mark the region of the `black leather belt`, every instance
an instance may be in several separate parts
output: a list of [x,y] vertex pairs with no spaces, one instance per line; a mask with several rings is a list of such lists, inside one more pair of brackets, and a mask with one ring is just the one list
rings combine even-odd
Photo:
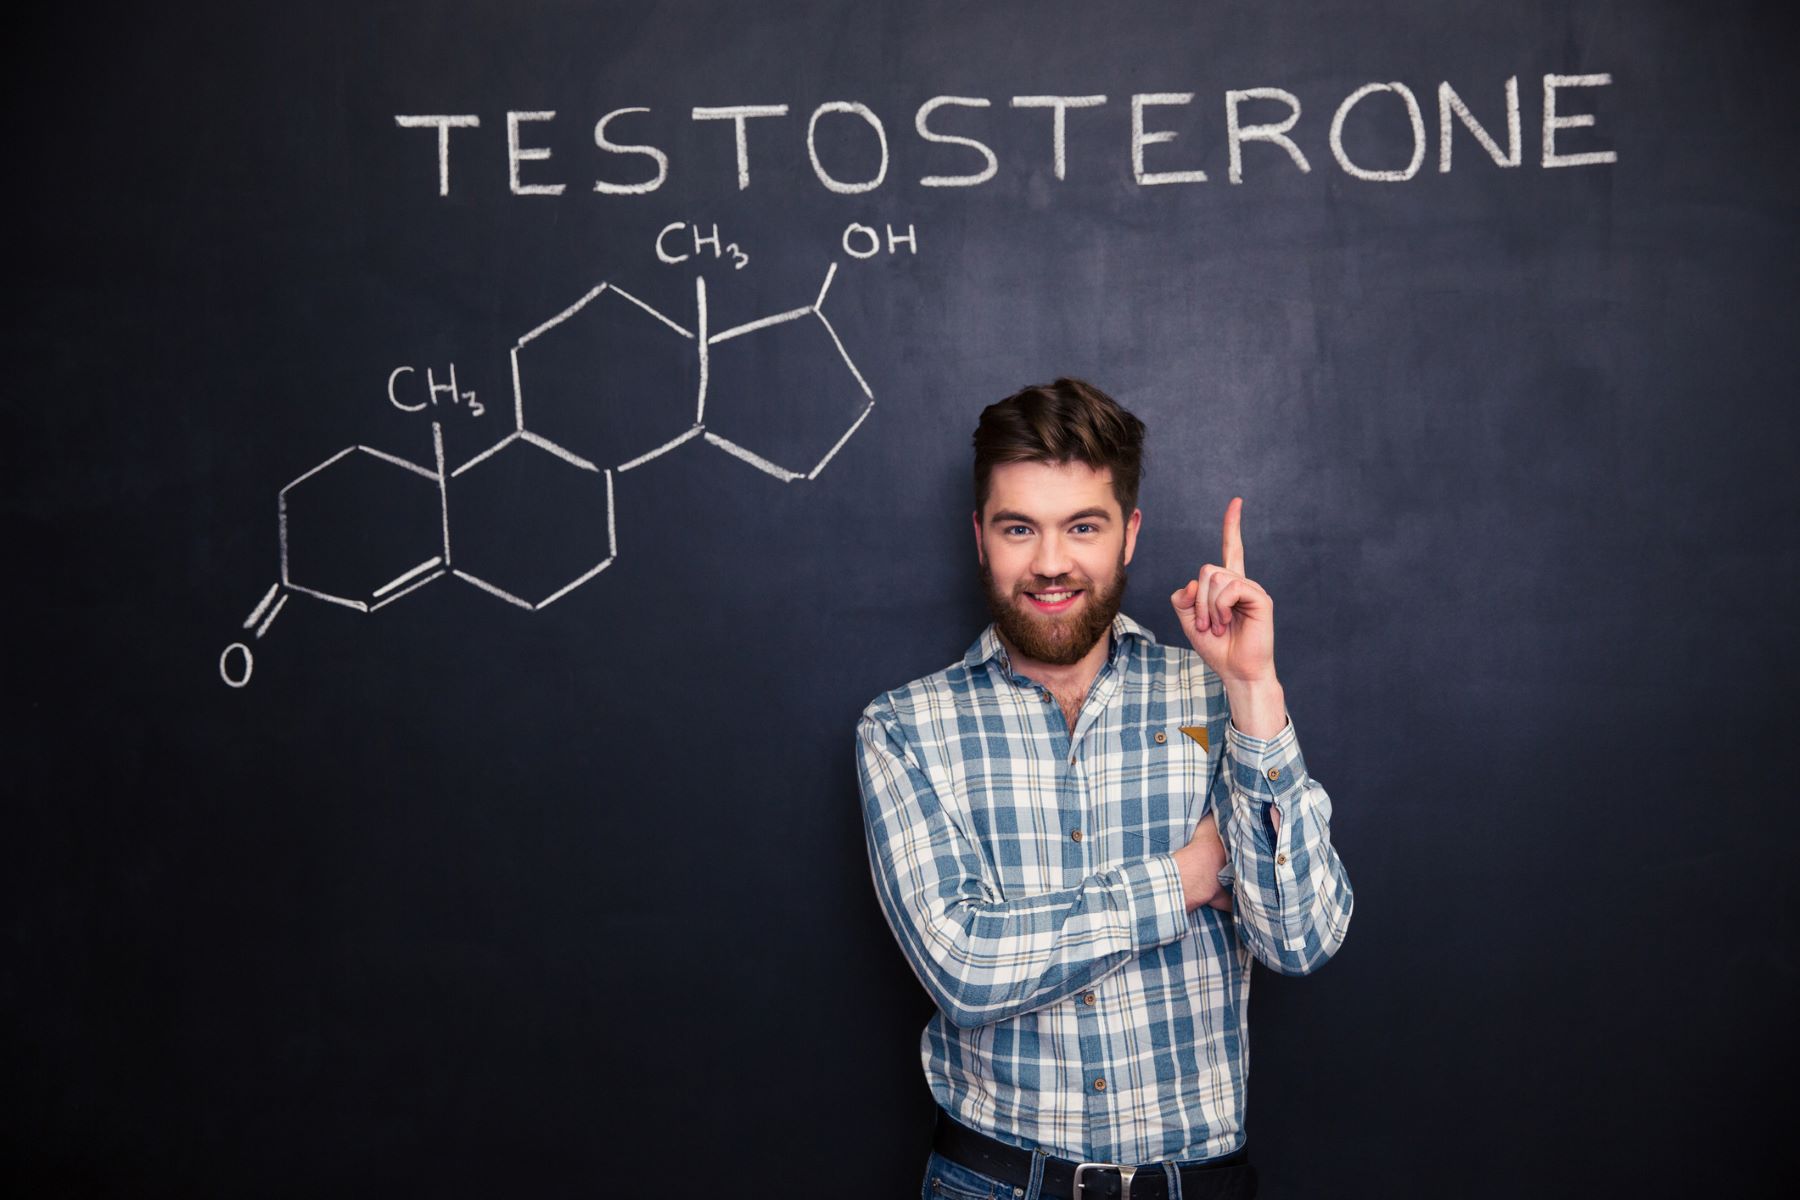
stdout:
[[[1168,1180],[1160,1163],[1135,1166],[1106,1163],[1081,1163],[1045,1155],[1041,1196],[1058,1200],[1168,1200]],[[934,1139],[934,1150],[952,1161],[1017,1188],[1025,1188],[1031,1180],[1035,1152],[1005,1143],[962,1125],[940,1109]],[[1179,1168],[1182,1200],[1246,1200],[1255,1193],[1255,1176],[1244,1147],[1227,1156]]]

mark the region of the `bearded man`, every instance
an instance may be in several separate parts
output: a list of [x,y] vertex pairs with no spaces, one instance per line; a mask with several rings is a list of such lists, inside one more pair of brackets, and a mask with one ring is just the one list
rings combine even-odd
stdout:
[[1145,426],[1100,390],[1076,379],[1028,388],[983,410],[974,438],[975,542],[992,621],[959,663],[878,697],[861,715],[857,749],[864,819],[876,893],[900,948],[939,1009],[920,1038],[925,1074],[940,1111],[921,1195],[1141,1199],[1254,1196],[1244,1128],[1251,959],[1289,976],[1317,970],[1344,940],[1353,894],[1329,835],[1330,799],[1307,772],[1273,664],[1273,602],[1244,572],[1240,499],[1226,509],[1221,556],[1170,596],[1191,650],[1163,646],[1119,609],[1143,516],[1136,504]]

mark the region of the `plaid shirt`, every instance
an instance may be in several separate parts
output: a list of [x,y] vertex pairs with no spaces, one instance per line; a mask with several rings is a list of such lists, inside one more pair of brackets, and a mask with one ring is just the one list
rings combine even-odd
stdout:
[[[1012,670],[1008,654],[991,625],[957,664],[876,698],[858,726],[858,760],[868,846],[877,895],[900,948],[939,1008],[920,1039],[926,1077],[937,1102],[960,1122],[1003,1140],[1079,1161],[1180,1161],[1229,1153],[1242,1144],[1248,1045],[1246,1019],[1252,957],[1283,974],[1305,974],[1323,964],[1342,942],[1352,913],[1352,890],[1329,838],[1330,800],[1307,773],[1291,722],[1271,740],[1250,738],[1231,726],[1223,684],[1191,650],[1164,646],[1122,614],[1112,624],[1110,655],[1089,689],[1072,735],[1050,693]],[[1211,807],[1232,862],[1234,914],[1204,906],[1188,914],[1173,852]]]

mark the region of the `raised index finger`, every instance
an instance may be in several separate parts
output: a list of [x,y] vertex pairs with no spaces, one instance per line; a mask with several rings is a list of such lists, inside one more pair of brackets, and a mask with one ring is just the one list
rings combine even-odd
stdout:
[[1241,577],[1245,575],[1244,554],[1241,532],[1242,497],[1234,497],[1229,504],[1224,516],[1222,535],[1222,564],[1225,569]]

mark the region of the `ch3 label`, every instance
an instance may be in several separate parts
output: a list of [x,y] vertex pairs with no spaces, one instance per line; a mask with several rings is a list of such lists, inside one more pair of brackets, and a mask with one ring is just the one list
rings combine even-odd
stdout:
[[[398,366],[390,373],[387,386],[387,397],[396,408],[406,412],[419,412],[428,408],[451,407],[465,408],[472,417],[481,417],[486,407],[478,400],[475,391],[460,392],[457,384],[455,363],[450,363],[447,368],[448,382],[440,383],[431,368],[426,368],[422,396],[418,389],[416,379],[403,381],[402,376],[417,376],[417,370],[409,365]],[[421,397],[411,402],[404,397]]]
[[[710,226],[710,233],[703,234],[699,224],[690,226],[685,222],[671,222],[660,231],[654,243],[658,260],[666,264],[678,264],[698,255],[703,255],[709,248],[714,259],[729,258],[734,269],[740,270],[749,263],[749,255],[735,242],[723,243],[716,223]],[[680,249],[685,240],[678,235],[678,230],[689,229],[692,236],[692,253]]]

